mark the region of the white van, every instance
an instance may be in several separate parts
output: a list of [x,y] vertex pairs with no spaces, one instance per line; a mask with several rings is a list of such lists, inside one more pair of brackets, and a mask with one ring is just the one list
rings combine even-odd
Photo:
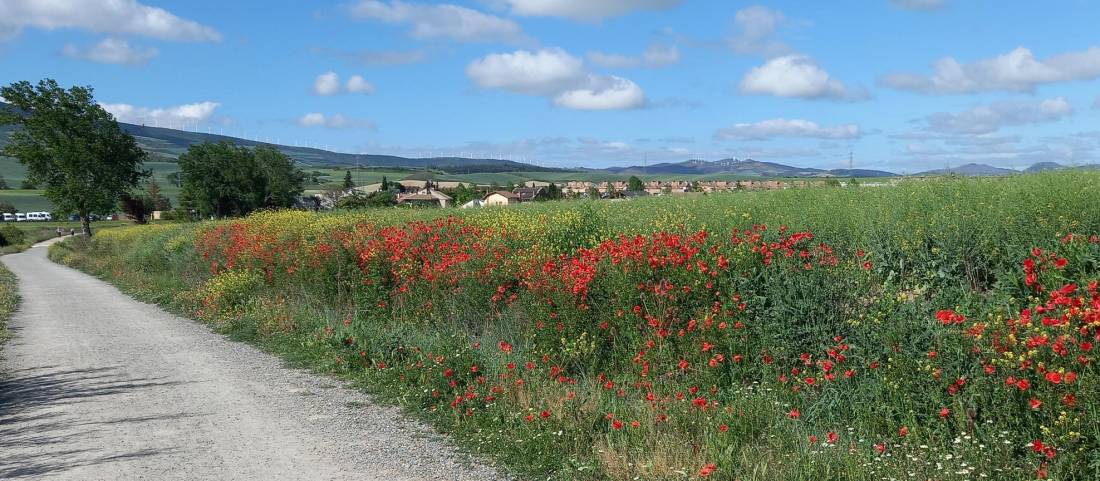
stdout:
[[16,213],[15,216],[15,220],[18,222],[26,221],[27,219],[26,214],[22,213]]
[[3,221],[8,222],[14,221],[15,219],[15,215],[11,213],[3,213]]

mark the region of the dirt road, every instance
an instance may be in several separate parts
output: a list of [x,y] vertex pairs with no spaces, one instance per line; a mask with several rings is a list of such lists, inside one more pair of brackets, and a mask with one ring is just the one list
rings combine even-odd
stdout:
[[378,406],[370,398],[329,379],[282,367],[278,360],[247,345],[231,342],[195,323],[129,298],[100,280],[48,261],[44,245],[0,259],[19,277],[22,302],[10,325],[16,336],[5,348],[0,385],[0,479],[147,480],[487,480],[503,478],[496,471],[471,461],[429,429],[405,418],[394,408]]

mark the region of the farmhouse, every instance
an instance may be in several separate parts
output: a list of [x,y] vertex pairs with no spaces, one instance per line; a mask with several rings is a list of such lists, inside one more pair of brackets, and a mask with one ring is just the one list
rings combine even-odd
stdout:
[[509,205],[516,204],[521,202],[520,198],[516,193],[505,191],[497,191],[487,194],[483,199],[483,206]]
[[547,195],[546,190],[542,187],[522,187],[512,190],[513,194],[518,195],[520,202],[527,202],[545,198]]
[[440,207],[445,208],[449,206],[452,200],[450,196],[432,188],[428,188],[409,194],[402,194],[398,196],[396,202],[400,205],[418,205],[430,207]]

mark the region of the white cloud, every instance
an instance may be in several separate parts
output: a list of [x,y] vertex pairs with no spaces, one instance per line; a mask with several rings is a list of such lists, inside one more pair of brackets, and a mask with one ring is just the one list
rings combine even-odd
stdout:
[[1065,53],[1038,60],[1028,48],[1018,47],[1010,52],[993,58],[965,64],[951,57],[942,58],[933,64],[933,72],[931,76],[909,73],[893,73],[880,79],[881,83],[892,88],[930,94],[958,94],[997,91],[1032,92],[1039,85],[1053,83],[1097,79],[1100,75],[1100,47],[1092,47],[1084,51]]
[[341,87],[338,74],[332,71],[329,71],[318,76],[315,80],[313,86],[313,91],[316,95],[327,96],[335,95],[341,92]]
[[643,66],[649,68],[661,68],[676,64],[680,61],[680,52],[677,46],[658,43],[654,43],[645,50],[641,57],[637,57],[599,52],[591,52],[587,55],[590,62],[595,65],[606,68],[635,68]]
[[920,11],[937,10],[946,6],[946,0],[890,0],[891,4],[898,8],[909,10],[922,10]]
[[354,75],[349,78],[346,84],[342,85],[339,75],[333,71],[328,71],[316,77],[312,89],[314,94],[322,96],[330,96],[348,93],[357,93],[370,94],[375,92],[375,87],[359,75]]
[[39,0],[5,0],[0,3],[0,37],[11,37],[16,35],[24,28],[31,27],[49,30],[65,28],[75,28],[100,33],[136,35],[175,41],[221,41],[221,35],[213,28],[180,18],[163,9],[144,5],[133,0],[79,1]]
[[141,107],[123,103],[109,104],[100,104],[103,108],[115,116],[117,121],[134,124],[159,125],[163,127],[182,127],[208,121],[213,115],[220,104],[211,100],[202,102],[162,108],[153,108]]
[[1072,114],[1074,109],[1063,97],[1058,98],[1036,101],[1025,101],[999,102],[986,105],[980,105],[966,111],[955,113],[942,112],[933,114],[925,119],[925,130],[942,134],[975,135],[993,133],[1004,127],[1057,121]]
[[322,113],[318,113],[314,112],[305,114],[297,120],[298,125],[305,127],[321,127],[333,129],[364,129],[373,130],[377,127],[372,121],[364,119],[357,119],[345,116],[339,113],[328,116]]
[[775,38],[776,32],[781,25],[786,22],[786,18],[782,12],[756,5],[748,7],[738,11],[735,16],[735,33],[727,40],[730,47],[736,54],[762,56],[768,58],[788,54],[792,51],[789,46]]
[[640,10],[665,10],[678,6],[684,0],[496,0],[492,3],[507,5],[510,9],[511,13],[523,16],[547,16],[562,17],[584,21],[598,21],[605,18],[618,16]]
[[752,123],[739,123],[732,126],[718,130],[714,137],[719,140],[766,140],[781,137],[792,137],[830,139],[848,139],[859,138],[862,134],[860,127],[855,124],[844,124],[831,127],[823,127],[811,121],[798,119],[787,119],[779,118]]
[[100,63],[132,65],[142,65],[158,55],[159,51],[155,48],[149,47],[133,47],[124,39],[110,37],[93,46],[81,47],[71,44],[65,44],[61,54],[71,58],[82,59]]
[[804,55],[788,55],[768,60],[764,65],[751,69],[742,80],[740,87],[741,93],[752,94],[760,94],[808,99],[862,100],[867,98],[867,92],[861,89],[851,89],[832,77],[809,57]]
[[348,80],[344,89],[349,93],[361,93],[370,94],[375,92],[375,88],[372,83],[367,82],[361,75],[353,75]]
[[614,76],[604,77],[592,76],[592,85],[583,88],[566,91],[555,97],[553,101],[555,105],[576,110],[617,110],[639,108],[645,105],[645,96],[643,91],[637,84],[630,80]]
[[533,52],[522,50],[511,53],[491,54],[476,60],[467,66],[466,75],[481,88],[505,90],[522,94],[551,97],[555,106],[580,110],[605,110],[638,108],[645,105],[645,94],[636,83],[620,77],[595,75],[588,73],[582,60],[556,47]]
[[466,69],[466,75],[482,88],[500,89],[531,95],[553,95],[581,85],[587,76],[583,61],[558,48],[550,48],[533,52],[522,50],[511,53],[491,54],[470,63]]
[[519,24],[511,20],[486,14],[466,7],[448,4],[428,4],[405,2],[398,0],[392,0],[388,3],[378,0],[362,0],[348,8],[354,18],[373,20],[397,24],[410,24],[412,28],[410,35],[420,39],[447,38],[460,41],[494,41],[517,42],[527,40]]

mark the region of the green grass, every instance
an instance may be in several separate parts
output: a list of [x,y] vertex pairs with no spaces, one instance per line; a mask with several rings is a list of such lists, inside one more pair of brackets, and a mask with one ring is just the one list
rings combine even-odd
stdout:
[[17,280],[13,274],[2,264],[0,264],[0,360],[2,360],[2,349],[4,344],[12,338],[12,333],[8,330],[7,326],[18,304],[19,300],[17,285]]

